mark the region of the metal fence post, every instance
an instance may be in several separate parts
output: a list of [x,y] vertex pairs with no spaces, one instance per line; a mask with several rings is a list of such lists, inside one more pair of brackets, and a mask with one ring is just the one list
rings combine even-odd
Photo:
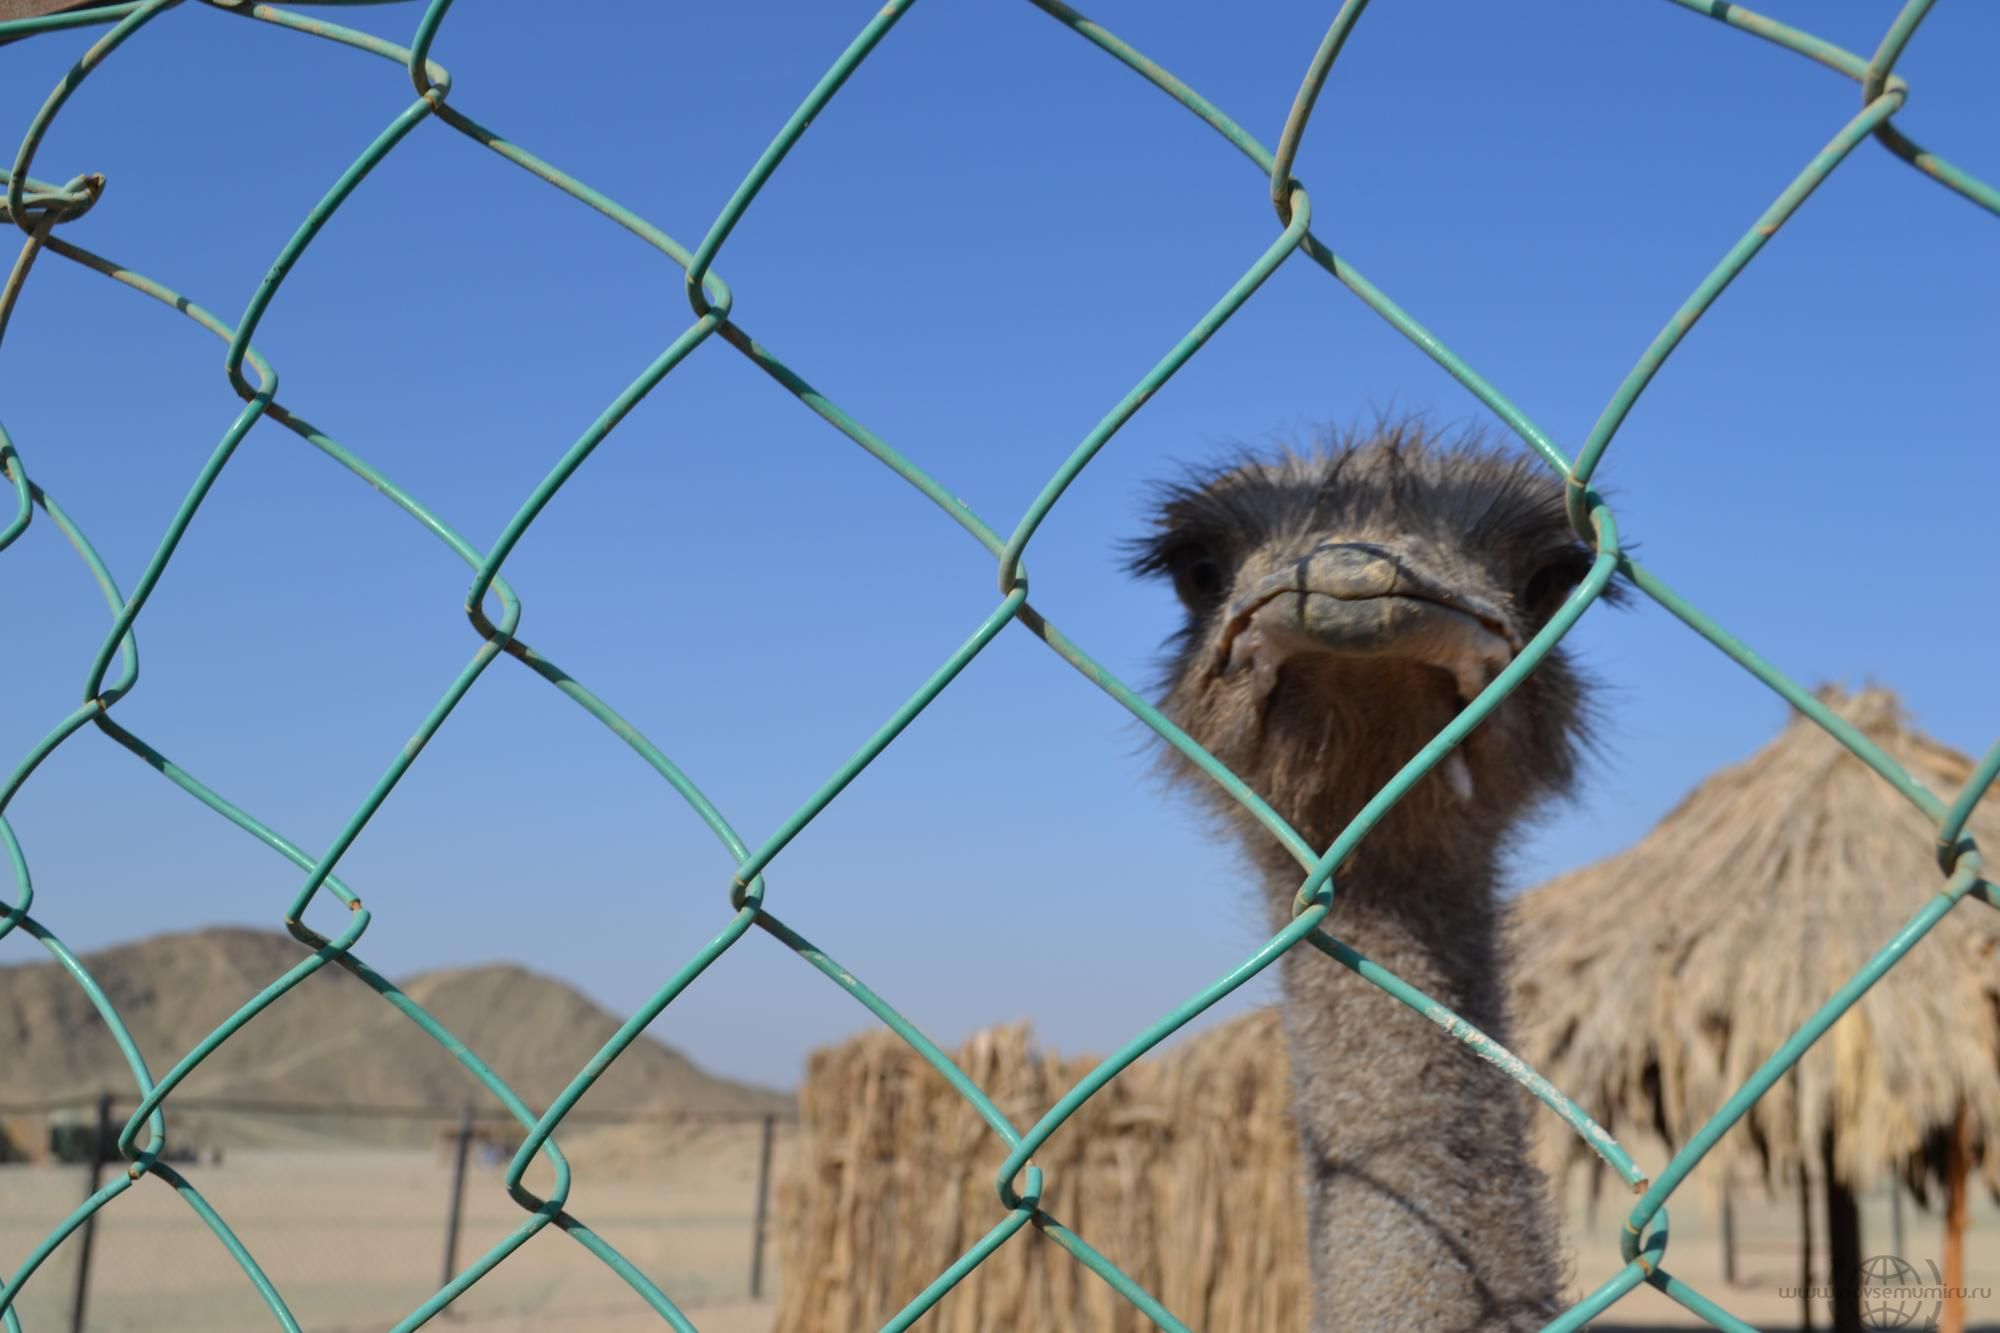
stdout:
[[749,1297],[754,1300],[762,1297],[764,1260],[776,1118],[775,1113],[767,1113],[762,1116],[760,1149],[749,1278]]
[[[102,1092],[96,1100],[96,1119],[91,1149],[86,1200],[95,1195],[101,1186],[104,1163],[114,1141],[112,1122],[113,1097],[109,1092]],[[75,1284],[71,1312],[71,1333],[81,1333],[85,1326],[87,1300],[97,1219],[93,1212],[83,1223],[79,1244]]]
[[462,1107],[455,1136],[450,1193],[443,1252],[441,1286],[449,1283],[457,1269],[456,1257],[461,1229],[465,1178],[473,1125],[473,1109],[469,1103]]

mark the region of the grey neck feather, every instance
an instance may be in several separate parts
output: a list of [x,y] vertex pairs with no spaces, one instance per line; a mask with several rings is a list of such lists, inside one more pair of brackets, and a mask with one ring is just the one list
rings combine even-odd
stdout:
[[[1303,1156],[1314,1300],[1313,1333],[1509,1333],[1539,1329],[1560,1312],[1563,1278],[1546,1180],[1528,1156],[1528,1095],[1435,1025],[1306,942],[1282,959],[1283,1014]],[[1374,865],[1359,851],[1337,878],[1336,906],[1324,925],[1328,932],[1410,982],[1504,1044],[1508,1039],[1492,854],[1466,861],[1463,847],[1397,866]],[[1295,864],[1261,856],[1275,924],[1283,924],[1301,876]]]

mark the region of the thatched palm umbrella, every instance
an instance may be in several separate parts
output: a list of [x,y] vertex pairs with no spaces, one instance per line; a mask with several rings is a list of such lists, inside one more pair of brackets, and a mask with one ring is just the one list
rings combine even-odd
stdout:
[[[1933,827],[1893,789],[1812,722],[1800,716],[1759,753],[1705,781],[1634,848],[1529,892],[1517,906],[1520,1052],[1608,1127],[1639,1126],[1681,1144],[1941,886]],[[1716,1146],[1726,1168],[1750,1160],[1769,1184],[1823,1180],[1837,1297],[1835,1327],[1859,1327],[1859,1224],[1855,1193],[1891,1172],[1919,1191],[1936,1181],[1947,1196],[1946,1284],[1962,1285],[1962,1232],[1968,1176],[1977,1161],[2000,1192],[2000,916],[1977,902],[1964,902],[1881,979]],[[1909,729],[1897,700],[1883,689],[1846,696],[1830,689],[1820,697],[1948,802],[1974,767],[1965,756]],[[2000,814],[1989,800],[1975,815],[1971,830],[1991,857],[2000,850]]]

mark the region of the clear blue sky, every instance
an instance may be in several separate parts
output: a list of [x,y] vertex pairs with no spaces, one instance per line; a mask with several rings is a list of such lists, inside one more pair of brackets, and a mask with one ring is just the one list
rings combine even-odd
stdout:
[[[1005,531],[1073,446],[1269,244],[1276,225],[1256,170],[1188,113],[1024,2],[931,0],[909,15],[819,118],[720,257],[743,326]],[[1601,472],[1626,531],[1658,573],[1799,678],[1891,683],[1934,735],[1973,751],[1997,734],[1991,499],[2000,480],[2000,222],[1865,143],[1706,317],[1633,413]],[[1336,67],[1299,161],[1323,236],[1573,449],[1667,315],[1860,103],[1853,82],[1660,0],[1380,4]],[[684,765],[754,844],[834,769],[997,603],[992,561],[942,515],[715,339],[664,382],[557,498],[506,567],[527,606],[521,635],[610,700]],[[1026,633],[1010,629],[774,866],[769,903],[942,1041],[1022,1016],[1061,1048],[1107,1050],[1253,950],[1262,935],[1237,863],[1151,775],[1142,728]],[[483,545],[609,399],[689,321],[679,270],[610,224],[439,124],[422,124],[337,215],[285,286],[258,335],[289,405],[365,455]],[[261,424],[229,466],[139,626],[145,675],[118,718],[309,849],[327,844],[476,645],[459,609],[468,573],[439,543],[286,431]],[[726,921],[729,860],[677,797],[609,733],[511,661],[482,680],[340,867],[376,913],[359,953],[387,971],[516,958],[629,1011]],[[141,33],[82,88],[40,151],[35,176],[107,175],[104,200],[65,234],[234,318],[304,212],[411,95],[389,63],[189,3]],[[554,6],[467,0],[447,19],[434,53],[456,76],[453,102],[693,244],[792,108],[872,12],[868,4]],[[1481,407],[1323,271],[1295,257],[1087,470],[1032,547],[1037,605],[1127,680],[1147,681],[1174,607],[1120,573],[1115,543],[1140,527],[1142,486],[1182,462],[1399,407],[1478,424]],[[162,307],[57,258],[34,271],[0,358],[0,410],[34,477],[72,511],[128,588],[236,407],[216,341]],[[83,733],[34,776],[10,812],[33,864],[39,916],[79,949],[218,921],[276,925],[301,877],[97,734]],[[1572,642],[1607,683],[1608,758],[1527,845],[1520,885],[1627,846],[1706,773],[1755,749],[1783,720],[1776,699],[1652,605],[1587,615]],[[873,1020],[756,931],[665,1014],[654,1031],[718,1072],[788,1084],[808,1052]],[[1273,142],[1333,4],[1159,5],[1110,0],[1094,15]],[[49,523],[0,556],[0,754],[9,767],[75,703],[107,618],[82,568]],[[1990,180],[2000,176],[2000,8],[1943,3],[1907,53],[1907,133]],[[65,33],[0,48],[0,136],[10,145],[91,33]],[[1866,54],[1894,6],[1824,1],[1771,12]],[[334,13],[405,42],[420,10],[389,4]],[[18,932],[0,958],[35,956]]]

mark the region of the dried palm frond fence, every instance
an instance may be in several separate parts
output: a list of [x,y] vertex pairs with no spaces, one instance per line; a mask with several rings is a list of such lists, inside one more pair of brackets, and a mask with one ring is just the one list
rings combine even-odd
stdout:
[[[1285,1052],[1274,1013],[1262,1012],[1191,1039],[1168,1058],[1135,1064],[1086,1105],[1036,1159],[1050,1181],[1043,1204],[1120,1261],[1122,1268],[1190,1326],[1212,1333],[1274,1333],[1306,1327],[1308,1286],[1303,1198]],[[813,1055],[800,1099],[804,1140],[779,1188],[777,1246],[785,1282],[777,1326],[781,1333],[830,1333],[879,1326],[919,1287],[985,1230],[991,1209],[991,1133],[977,1114],[907,1046],[887,1033],[871,1033]],[[1049,1246],[1009,1246],[987,1261],[930,1319],[938,1333],[979,1333],[996,1329],[1082,1329],[1134,1333],[1150,1326],[1141,1312]],[[1096,1061],[1065,1059],[1037,1050],[1022,1025],[983,1031],[955,1053],[954,1060],[1011,1117],[1032,1120],[1088,1073]]]
[[[55,89],[27,127],[7,172],[0,218],[21,230],[24,244],[0,293],[0,331],[39,258],[62,258],[166,305],[227,345],[223,374],[241,402],[137,577],[123,585],[70,514],[32,478],[38,441],[0,437],[0,461],[15,513],[0,520],[0,550],[22,538],[38,512],[76,549],[109,604],[108,628],[83,674],[82,705],[59,718],[0,781],[0,843],[13,885],[0,911],[0,935],[24,930],[64,963],[126,1054],[136,1105],[117,1142],[126,1166],[19,1261],[0,1292],[6,1327],[20,1327],[13,1300],[57,1246],[142,1182],[173,1190],[228,1252],[281,1327],[297,1323],[249,1247],[186,1174],[163,1159],[171,1095],[205,1058],[316,969],[347,968],[464,1065],[526,1132],[504,1181],[521,1223],[409,1313],[397,1329],[419,1327],[551,1224],[607,1266],[673,1328],[695,1327],[669,1293],[621,1255],[614,1240],[567,1211],[572,1177],[553,1136],[594,1080],[692,981],[754,928],[765,931],[878,1017],[973,1108],[992,1135],[993,1226],[907,1299],[887,1327],[904,1328],[933,1308],[972,1268],[1025,1247],[1029,1228],[1077,1260],[1160,1328],[1187,1327],[1157,1296],[1047,1205],[1063,1128],[1143,1054],[1295,946],[1342,952],[1320,928],[1338,892],[1333,870],[1391,806],[1488,715],[1621,574],[1825,728],[1922,812],[1937,844],[1940,890],[1751,1075],[1653,1178],[1560,1092],[1520,1064],[1506,1066],[1641,1194],[1600,1285],[1551,1327],[1572,1330],[1646,1282],[1723,1328],[1747,1327],[1666,1267],[1665,1203],[1717,1140],[1877,978],[1965,898],[2000,906],[1964,825],[2000,766],[1998,746],[1957,791],[1935,792],[1622,550],[1614,514],[1590,483],[1625,415],[1695,322],[1832,171],[1870,136],[1940,185],[1999,215],[2000,192],[1912,142],[1894,123],[1909,89],[1892,71],[1933,1],[1908,0],[1867,58],[1723,0],[1677,0],[1685,8],[1821,64],[1859,83],[1862,106],[1783,190],[1647,346],[1573,457],[1426,327],[1312,233],[1313,201],[1290,172],[1317,95],[1367,3],[1347,0],[1312,60],[1274,151],[1169,71],[1059,0],[1033,0],[1053,21],[1159,89],[1242,151],[1270,192],[1276,234],[1236,281],[1078,443],[1021,517],[997,528],[956,499],[953,488],[882,440],[732,318],[732,294],[714,268],[734,229],[815,119],[915,4],[892,0],[875,11],[754,163],[703,237],[691,248],[459,108],[447,70],[429,57],[452,0],[428,0],[406,45],[271,4],[215,4],[226,13],[381,60],[411,82],[414,95],[303,217],[232,324],[180,292],[59,235],[102,205],[104,180],[87,172],[32,176],[49,129],[75,91],[183,0],[155,0],[77,7],[69,0],[4,0],[0,44],[67,27],[110,25],[76,62],[47,72]],[[1566,480],[1573,523],[1599,552],[1590,577],[1508,668],[1432,741],[1329,848],[1311,847],[1240,782],[1030,605],[1023,558],[1037,531],[1093,456],[1295,254],[1320,267],[1434,359]],[[1296,919],[1267,944],[1083,1075],[1034,1124],[1023,1126],[862,980],[780,920],[764,874],[793,840],[1011,623],[1024,628],[1190,758],[1258,818],[1301,863]],[[636,405],[703,344],[717,337],[944,511],[996,559],[997,600],[970,634],[805,802],[753,845],[676,764],[601,697],[518,637],[523,608],[501,569],[548,503]],[[467,151],[491,151],[642,240],[684,273],[690,321],[557,458],[494,541],[483,549],[280,396],[278,375],[255,342],[266,320],[282,309],[287,278],[323,228],[386,156],[419,131],[463,135]],[[549,1107],[530,1107],[430,1014],[355,952],[373,916],[337,867],[466,694],[502,657],[547,683],[627,743],[700,815],[721,843],[716,936],[673,971]],[[113,715],[140,681],[135,629],[185,533],[250,430],[267,421],[319,451],[445,544],[474,571],[463,605],[476,647],[323,848],[301,847],[128,729]],[[298,871],[300,884],[281,916],[302,956],[157,1076],[112,1003],[34,903],[29,854],[5,814],[45,758],[89,729],[122,748]],[[1451,1011],[1389,973],[1372,971],[1372,982],[1490,1057],[1497,1049]],[[522,1183],[538,1154],[556,1176],[546,1198]],[[328,934],[305,924],[307,910],[331,898],[339,925]],[[37,46],[7,50],[13,77]]]

